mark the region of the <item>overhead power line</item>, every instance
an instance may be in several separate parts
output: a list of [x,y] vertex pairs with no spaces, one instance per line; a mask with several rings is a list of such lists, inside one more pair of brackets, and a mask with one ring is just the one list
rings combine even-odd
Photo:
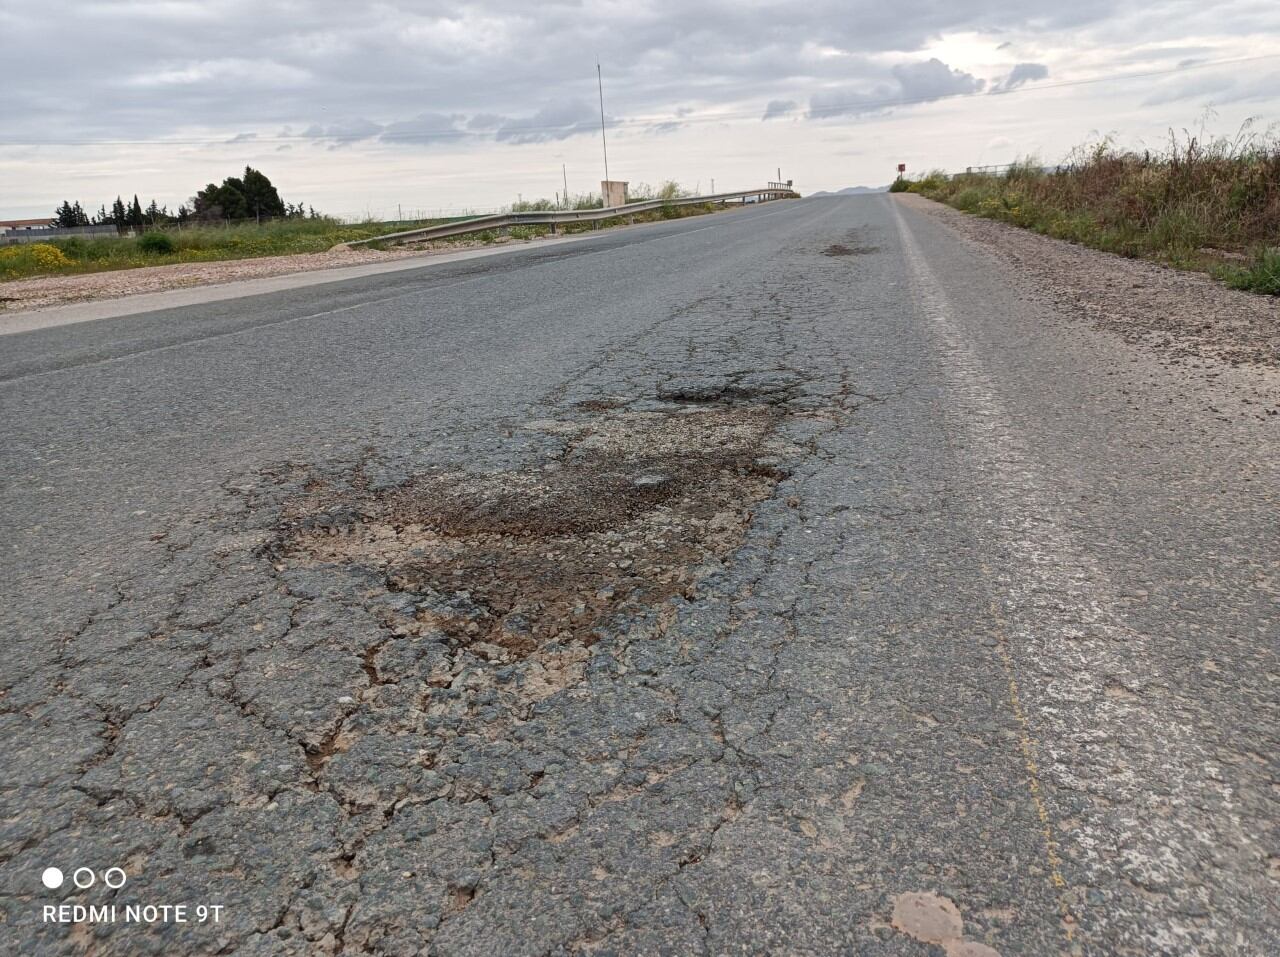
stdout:
[[[268,136],[238,134],[234,137],[171,138],[157,139],[75,139],[13,140],[0,138],[0,146],[168,146],[271,145],[306,143],[332,144],[428,142],[434,140],[473,138],[493,139],[497,134],[518,142],[519,138],[537,134],[574,134],[585,131],[582,123],[545,126],[524,125],[517,120],[510,126],[484,130],[450,128],[433,130],[366,132],[356,133],[276,134]],[[1028,83],[1005,89],[976,90],[935,96],[885,98],[881,100],[831,104],[785,114],[820,119],[872,112],[893,107],[993,96],[1006,96],[1106,83],[1115,83],[1190,72],[1203,69],[1280,58],[1280,53],[1190,63],[1169,69],[1090,77],[1049,83]],[[665,124],[685,125],[762,118],[761,110],[720,111],[681,116],[639,116],[611,121],[614,128],[644,128]]]

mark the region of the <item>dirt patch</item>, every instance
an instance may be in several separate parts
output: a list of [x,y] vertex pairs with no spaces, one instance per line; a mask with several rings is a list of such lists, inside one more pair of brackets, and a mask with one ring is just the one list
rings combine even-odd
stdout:
[[947,957],[1000,957],[997,951],[983,943],[967,939],[963,936],[964,924],[959,908],[948,898],[929,892],[906,892],[895,897],[891,925],[895,930],[921,942],[942,947]]
[[318,482],[287,510],[278,545],[282,560],[292,565],[354,565],[381,575],[389,590],[413,595],[417,627],[439,631],[491,661],[523,658],[551,644],[586,646],[682,592],[741,544],[756,504],[771,495],[781,477],[769,438],[785,413],[767,402],[720,402],[710,405],[687,404],[664,412],[608,411],[582,422],[547,420],[525,424],[561,445],[553,459],[511,471],[428,471],[395,488],[372,492],[355,485],[342,490]]
[[823,254],[830,257],[839,257],[846,256],[865,255],[877,252],[877,247],[856,245],[852,246],[844,244],[831,244],[823,250]]

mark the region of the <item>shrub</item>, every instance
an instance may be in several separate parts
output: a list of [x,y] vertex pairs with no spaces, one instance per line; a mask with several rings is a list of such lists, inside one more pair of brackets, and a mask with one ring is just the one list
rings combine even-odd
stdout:
[[889,187],[889,192],[894,193],[909,191],[910,186],[907,180],[900,174]]
[[509,228],[508,232],[511,238],[519,240],[529,240],[548,234],[548,227],[540,225],[531,225],[523,226],[517,225]]
[[151,231],[143,234],[137,241],[138,247],[144,252],[157,255],[174,253],[175,245],[170,237],[162,232]]
[[9,279],[58,272],[75,265],[58,247],[47,243],[34,243],[0,247],[0,279]]
[[979,187],[967,187],[956,194],[951,201],[953,205],[962,210],[970,212],[976,211],[985,198],[984,192]]

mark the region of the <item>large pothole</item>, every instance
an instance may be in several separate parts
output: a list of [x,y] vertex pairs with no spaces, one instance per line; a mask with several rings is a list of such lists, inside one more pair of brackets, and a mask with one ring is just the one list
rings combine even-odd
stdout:
[[683,593],[742,542],[756,504],[770,496],[781,477],[780,462],[793,447],[773,433],[785,413],[775,401],[715,400],[658,403],[661,411],[605,410],[585,421],[538,421],[524,426],[548,434],[559,446],[549,460],[513,471],[443,470],[420,473],[402,485],[378,491],[316,483],[288,508],[277,548],[289,565],[354,565],[378,574],[388,590],[411,596],[414,629],[438,631],[491,661],[525,657],[553,643],[587,645],[638,620],[670,598]]

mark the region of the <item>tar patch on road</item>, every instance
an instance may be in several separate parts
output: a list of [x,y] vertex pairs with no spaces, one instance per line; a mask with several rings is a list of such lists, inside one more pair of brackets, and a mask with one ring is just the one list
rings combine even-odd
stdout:
[[877,252],[877,247],[867,246],[852,246],[844,244],[833,244],[828,246],[823,250],[823,254],[830,257],[837,257],[861,255],[865,255]]
[[549,458],[517,469],[424,471],[393,487],[370,492],[361,482],[318,481],[286,508],[276,548],[280,559],[291,568],[355,567],[390,593],[412,599],[411,619],[400,623],[407,634],[430,634],[496,663],[519,661],[549,648],[585,647],[653,616],[673,597],[690,597],[694,583],[725,561],[743,541],[756,505],[771,496],[785,473],[784,459],[802,450],[774,434],[787,416],[821,414],[821,410],[787,408],[795,382],[788,376],[751,374],[723,379],[672,381],[658,391],[658,401],[579,403],[572,418],[527,421],[522,428],[547,436],[556,449]]

